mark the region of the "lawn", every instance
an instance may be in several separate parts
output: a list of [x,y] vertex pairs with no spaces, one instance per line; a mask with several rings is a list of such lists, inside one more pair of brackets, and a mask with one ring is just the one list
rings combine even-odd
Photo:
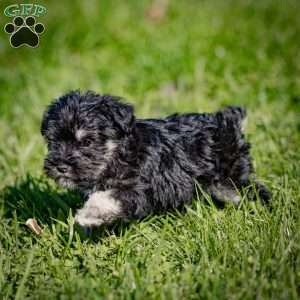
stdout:
[[[16,49],[9,46],[9,35],[2,30],[0,34],[0,291],[0,299],[273,299],[300,299],[300,55],[300,4],[298,0],[224,1],[169,0],[166,11],[160,11],[163,1],[156,7],[151,1],[131,0],[41,1],[49,12],[38,20],[46,26],[38,48],[23,47]],[[216,208],[206,196],[200,193],[186,213],[172,212],[163,216],[151,216],[144,220],[101,228],[88,237],[74,224],[73,213],[81,204],[81,200],[76,193],[61,189],[43,175],[43,158],[47,151],[39,131],[42,114],[50,100],[71,89],[88,89],[122,96],[135,105],[138,117],[161,117],[173,112],[212,111],[228,104],[244,105],[248,111],[247,137],[253,145],[252,153],[258,176],[273,192],[271,207],[245,201],[240,208],[228,206],[223,209]],[[28,217],[35,217],[43,228],[43,235],[35,236],[24,224]],[[1,28],[12,19],[1,15]],[[1,1],[1,10],[13,2]]]

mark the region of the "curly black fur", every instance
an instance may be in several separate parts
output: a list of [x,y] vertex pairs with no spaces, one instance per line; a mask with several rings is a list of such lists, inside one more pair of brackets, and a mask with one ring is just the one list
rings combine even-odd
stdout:
[[79,189],[86,195],[88,200],[83,209],[78,212],[76,219],[82,226],[91,226],[111,222],[118,218],[129,219],[143,217],[152,213],[161,213],[190,203],[195,192],[195,181],[217,201],[240,203],[238,190],[251,186],[256,192],[252,191],[253,196],[258,195],[264,203],[270,199],[270,193],[262,184],[254,181],[254,186],[250,181],[253,171],[249,151],[250,145],[245,141],[241,126],[246,113],[244,109],[237,107],[229,107],[215,113],[193,113],[172,115],[162,119],[136,119],[131,105],[121,102],[120,98],[108,95],[99,95],[92,92],[83,93],[72,91],[53,102],[44,115],[41,131],[48,144],[48,155],[45,161],[45,172],[64,187]]

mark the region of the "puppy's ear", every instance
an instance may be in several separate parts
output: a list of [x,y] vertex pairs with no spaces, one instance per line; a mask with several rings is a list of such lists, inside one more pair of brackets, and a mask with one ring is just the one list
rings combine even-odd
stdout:
[[135,121],[134,110],[132,105],[126,103],[120,102],[120,98],[108,95],[104,95],[102,98],[102,104],[104,104],[108,113],[109,113],[111,118],[114,123],[122,132],[127,133],[127,134],[131,132],[135,125]]
[[115,103],[117,104],[113,109],[112,114],[114,121],[119,128],[124,132],[126,133],[130,133],[131,132],[133,128],[135,123],[134,110],[132,105],[119,102]]

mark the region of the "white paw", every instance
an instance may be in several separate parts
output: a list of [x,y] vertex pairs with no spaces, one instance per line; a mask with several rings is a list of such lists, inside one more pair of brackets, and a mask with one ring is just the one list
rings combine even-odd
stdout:
[[98,217],[94,216],[91,215],[89,209],[83,209],[85,208],[78,210],[75,216],[75,219],[76,223],[77,223],[83,227],[88,227],[99,226],[103,224],[104,222],[104,220]]
[[115,199],[111,196],[111,190],[106,191],[102,191],[96,192],[91,195],[86,203],[85,203],[83,208],[78,210],[75,216],[75,221],[79,224],[84,227],[88,227],[99,226],[105,223],[110,223],[121,215],[121,207],[120,202]]

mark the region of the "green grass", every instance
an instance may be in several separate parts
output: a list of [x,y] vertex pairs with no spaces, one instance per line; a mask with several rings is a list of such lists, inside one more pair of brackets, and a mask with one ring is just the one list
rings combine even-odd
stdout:
[[[300,67],[300,6],[298,1],[204,1],[188,0],[170,1],[166,17],[159,23],[144,17],[151,2],[138,0],[132,1],[43,1],[49,13],[40,19],[47,29],[42,35],[39,48],[10,48],[7,33],[0,33],[0,299],[35,299],[118,299],[299,299],[300,295]],[[174,212],[164,216],[151,216],[145,220],[100,229],[89,240],[74,223],[72,213],[81,203],[78,195],[60,189],[42,174],[43,158],[46,151],[39,129],[43,111],[51,99],[74,87],[122,95],[135,105],[138,117],[158,117],[177,111],[212,111],[226,104],[239,104],[248,108],[247,136],[253,145],[252,152],[258,177],[270,187],[273,193],[272,209],[265,208],[258,203],[244,203],[240,209],[229,206],[222,210],[216,208],[199,196],[185,214]],[[45,230],[40,238],[35,236],[23,225],[28,217],[36,217]],[[2,16],[0,28],[10,19]],[[12,2],[1,0],[1,9]]]

